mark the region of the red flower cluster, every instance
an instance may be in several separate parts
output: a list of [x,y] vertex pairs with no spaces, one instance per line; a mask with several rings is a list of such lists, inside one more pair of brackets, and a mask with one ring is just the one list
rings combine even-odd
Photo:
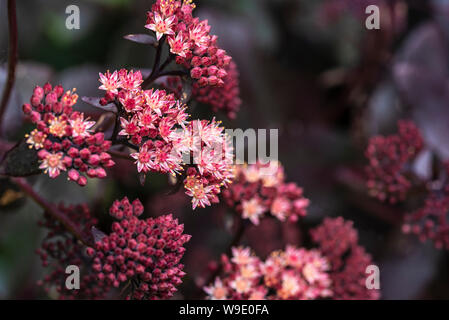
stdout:
[[398,121],[399,132],[395,135],[385,136],[377,136],[372,138],[366,151],[366,156],[369,160],[369,164],[366,169],[368,178],[367,182],[367,186],[371,195],[382,201],[388,201],[393,204],[399,201],[403,201],[412,185],[410,178],[405,175],[406,165],[417,156],[423,147],[423,140],[419,130],[411,121]]
[[[43,267],[52,267],[52,272],[46,276],[43,280],[39,281],[39,285],[43,286],[46,292],[50,294],[53,292],[57,294],[59,299],[103,299],[110,288],[98,282],[91,269],[90,259],[84,253],[84,245],[80,242],[70,233],[66,229],[63,225],[47,213],[45,213],[43,221],[40,221],[40,226],[47,228],[49,231],[43,241],[42,247],[36,251],[41,258]],[[90,230],[97,222],[88,209],[87,205],[67,206],[60,205],[58,209],[70,219],[76,227],[83,231],[85,237],[90,239]],[[72,265],[76,266],[80,268],[80,289],[66,289],[66,283],[67,275],[65,271],[66,267]]]
[[[236,114],[239,110],[241,105],[239,83],[239,73],[235,63],[233,61],[226,67],[227,75],[224,79],[224,84],[220,87],[210,87],[212,86],[201,87],[196,83],[193,84],[192,93],[192,98],[202,103],[212,106],[214,112],[221,110],[231,119],[235,119]],[[182,90],[183,90],[182,81],[177,77],[169,77],[163,85],[163,86],[174,93],[177,98],[181,98]]]
[[101,89],[107,90],[104,103],[113,101],[122,108],[120,121],[122,129],[118,134],[126,137],[138,148],[138,152],[130,154],[136,161],[138,171],[144,173],[152,171],[156,172],[169,173],[175,176],[185,170],[188,165],[192,165],[187,172],[185,183],[186,193],[191,196],[194,210],[197,206],[203,207],[219,200],[217,196],[221,191],[221,187],[227,187],[233,176],[232,168],[232,147],[228,142],[224,133],[224,128],[214,121],[186,121],[189,116],[185,111],[187,107],[176,100],[173,94],[168,94],[163,90],[142,90],[140,86],[142,79],[140,72],[128,72],[122,69],[113,73],[100,74]]
[[333,285],[332,289],[334,293],[333,298],[346,300],[351,299],[378,299],[380,294],[378,290],[371,290],[366,288],[366,269],[372,262],[370,255],[365,252],[364,248],[358,244],[358,234],[351,221],[346,221],[340,217],[334,219],[326,218],[321,225],[311,231],[311,235],[314,242],[318,244],[320,252],[327,258],[330,264],[330,276]]
[[215,279],[214,283],[204,289],[209,299],[224,300],[261,300],[266,299],[283,300],[314,299],[332,296],[331,281],[327,272],[329,268],[328,261],[316,250],[309,250],[288,246],[285,251],[273,252],[265,262],[252,254],[249,248],[232,248],[233,256],[230,261],[227,256],[223,255],[224,277]]
[[240,166],[236,168],[236,178],[230,188],[224,191],[223,194],[227,204],[241,214],[244,219],[249,219],[257,226],[260,219],[264,214],[269,213],[273,216],[282,221],[288,220],[292,222],[297,221],[298,217],[306,216],[306,210],[309,205],[310,201],[303,196],[303,189],[299,187],[294,183],[286,183],[283,168],[279,162],[272,162],[266,165],[258,164]]
[[24,113],[36,124],[37,128],[27,135],[27,142],[31,148],[38,150],[38,156],[41,162],[40,168],[44,170],[52,179],[60,175],[61,171],[68,171],[69,179],[76,182],[81,186],[87,185],[86,175],[91,178],[106,178],[105,168],[113,167],[114,163],[107,152],[111,146],[111,142],[104,139],[104,133],[93,133],[92,128],[96,122],[85,119],[83,113],[73,111],[72,106],[77,102],[78,96],[68,90],[65,94],[62,86],[53,87],[48,83],[42,87],[37,86],[34,90],[30,103],[23,106]]
[[133,299],[164,299],[172,296],[184,275],[183,266],[180,261],[185,251],[184,244],[190,240],[190,235],[183,234],[183,225],[179,225],[177,221],[170,215],[161,216],[154,219],[150,218],[143,220],[138,218],[143,212],[143,207],[138,199],[131,203],[125,198],[120,201],[115,201],[110,210],[110,215],[117,220],[112,226],[112,232],[96,242],[95,248],[88,248],[87,254],[94,258],[93,269],[96,273],[100,285],[118,287],[122,284],[128,283],[130,291],[128,298]]
[[209,34],[211,28],[208,24],[207,20],[200,21],[199,19],[192,16],[192,12],[195,7],[191,0],[157,0],[155,4],[152,6],[152,10],[147,13],[147,21],[145,27],[155,32],[158,40],[159,41],[164,35],[170,47],[170,52],[176,56],[176,62],[181,65],[190,70],[190,74],[200,87],[209,86],[223,86],[227,75],[226,67],[228,66],[232,58],[226,54],[226,50],[220,49],[217,45],[217,36]]

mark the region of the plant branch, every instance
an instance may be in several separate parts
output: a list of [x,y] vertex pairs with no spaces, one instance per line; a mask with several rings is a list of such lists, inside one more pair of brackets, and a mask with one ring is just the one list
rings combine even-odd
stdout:
[[11,94],[15,79],[15,74],[18,57],[18,37],[17,26],[16,5],[15,0],[8,0],[7,4],[8,16],[9,39],[8,56],[8,72],[5,87],[2,98],[0,104],[0,134],[1,132],[1,127],[4,113],[8,103]]
[[80,241],[85,245],[90,247],[94,246],[93,242],[85,236],[83,234],[76,224],[72,221],[53,204],[48,202],[37,193],[28,183],[24,178],[11,178],[11,181],[17,185],[22,191],[26,195],[33,200],[40,206],[49,214],[57,220],[71,233]]
[[142,84],[141,86],[143,89],[147,89],[151,84],[152,83],[159,72],[159,70],[160,66],[159,66],[162,53],[162,49],[165,38],[165,37],[166,36],[162,37],[158,43],[155,59],[152,70],[150,74],[147,78]]

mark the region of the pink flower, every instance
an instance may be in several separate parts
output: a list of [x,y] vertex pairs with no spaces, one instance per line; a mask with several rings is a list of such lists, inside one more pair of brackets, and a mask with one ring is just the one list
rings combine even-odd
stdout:
[[168,41],[170,48],[170,52],[181,57],[186,58],[186,55],[190,48],[190,47],[187,41],[185,41],[181,33],[180,33],[175,37],[169,37]]
[[89,136],[90,136],[91,128],[95,125],[96,121],[90,121],[84,120],[84,114],[77,114],[73,119],[69,120],[69,122],[72,128],[72,136],[75,137],[80,137],[85,138]]
[[99,89],[104,90],[111,93],[116,94],[118,93],[118,89],[121,85],[121,84],[119,80],[117,71],[115,71],[111,74],[108,70],[105,74],[99,73],[100,81],[102,84],[99,88]]
[[162,37],[164,35],[174,35],[174,30],[173,32],[172,26],[176,18],[176,16],[171,16],[164,19],[158,12],[155,12],[153,16],[153,22],[146,25],[145,24],[145,28],[149,29],[155,32],[157,37],[158,42]]
[[203,208],[207,206],[210,206],[211,204],[210,198],[215,196],[212,193],[213,187],[211,186],[204,187],[202,183],[197,180],[198,182],[191,188],[185,188],[187,189],[186,193],[187,195],[192,197],[192,206],[194,210],[198,207],[199,207]]
[[48,136],[44,133],[35,129],[29,134],[26,134],[25,137],[27,138],[26,143],[30,144],[30,148],[34,148],[37,150],[41,149],[44,147],[44,143],[47,137]]
[[151,169],[154,165],[153,161],[151,160],[153,156],[149,151],[147,147],[147,146],[144,145],[139,151],[140,152],[131,154],[132,158],[136,159],[137,168],[139,173],[142,172],[146,173],[147,172],[151,170]]
[[131,90],[133,91],[124,91],[124,94],[120,97],[119,98],[120,103],[122,104],[126,112],[132,112],[142,110],[142,105],[144,102],[144,98],[139,91],[135,90]]
[[204,288],[204,291],[209,295],[209,299],[214,300],[226,300],[227,292],[228,291],[219,278],[216,278],[214,284]]
[[256,198],[253,198],[247,201],[245,200],[242,201],[242,217],[246,219],[250,219],[250,221],[256,225],[260,224],[259,223],[260,217],[266,210],[266,209],[262,204],[261,206],[260,200]]
[[124,69],[119,70],[119,79],[120,87],[125,90],[133,91],[134,90],[139,89],[139,88],[143,81],[141,72],[139,71],[134,72],[133,70],[132,70],[128,72]]
[[41,162],[39,168],[44,170],[44,173],[49,174],[50,178],[55,178],[59,175],[61,171],[65,171],[66,169],[62,159],[63,158],[63,154],[62,152],[54,153],[50,153],[46,152],[46,154]]

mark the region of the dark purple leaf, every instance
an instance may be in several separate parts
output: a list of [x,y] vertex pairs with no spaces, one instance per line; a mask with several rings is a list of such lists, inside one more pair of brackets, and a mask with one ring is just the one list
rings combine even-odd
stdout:
[[35,149],[30,149],[28,144],[23,140],[6,153],[0,165],[0,174],[17,177],[21,177],[28,176],[40,173],[39,164],[37,153]]
[[91,230],[92,235],[94,239],[94,242],[98,242],[102,240],[102,239],[107,235],[95,227],[93,226]]
[[109,112],[113,112],[116,113],[117,111],[117,106],[116,108],[115,104],[111,103],[104,106],[100,104],[100,98],[90,97],[82,97],[82,101],[83,101],[88,104],[95,107]]
[[124,36],[124,38],[130,41],[138,43],[151,45],[156,46],[158,42],[153,36],[146,34],[131,34]]

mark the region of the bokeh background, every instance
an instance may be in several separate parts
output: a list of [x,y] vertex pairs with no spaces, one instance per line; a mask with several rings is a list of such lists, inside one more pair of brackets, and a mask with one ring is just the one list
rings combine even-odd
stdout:
[[[217,116],[230,128],[279,128],[279,159],[285,167],[287,180],[299,183],[312,203],[307,217],[297,226],[284,226],[268,221],[246,233],[243,243],[250,244],[262,258],[273,250],[282,248],[287,242],[299,245],[307,243],[307,229],[316,225],[326,216],[342,216],[355,222],[362,243],[381,269],[381,290],[383,299],[416,299],[449,298],[449,254],[433,248],[432,243],[420,243],[415,237],[403,235],[400,230],[403,207],[383,205],[366,196],[363,178],[364,152],[369,136],[394,132],[397,119],[412,118],[424,134],[426,141],[441,158],[448,159],[449,153],[449,1],[431,0],[199,0],[195,15],[208,19],[214,33],[218,35],[220,45],[232,55],[240,70],[242,107],[235,121],[228,121],[223,113]],[[144,32],[145,14],[152,4],[150,0],[36,0],[17,2],[19,29],[19,63],[15,88],[6,115],[5,135],[12,141],[19,139],[28,129],[23,123],[20,106],[28,100],[34,86],[48,81],[69,88],[76,87],[80,96],[99,96],[98,72],[122,68],[149,69],[155,54],[152,48],[124,40],[123,35]],[[64,179],[51,180],[44,176],[32,178],[35,189],[52,201],[70,203],[88,202],[97,216],[104,217],[113,200],[127,195],[131,199],[139,197],[146,206],[146,215],[155,216],[172,212],[185,224],[187,233],[193,235],[184,258],[187,275],[177,298],[195,296],[195,285],[200,283],[209,261],[218,258],[230,240],[229,221],[226,208],[220,205],[192,212],[187,197],[181,193],[169,196],[170,186],[164,175],[150,175],[145,186],[140,187],[135,166],[119,160],[119,169],[105,181],[91,181],[87,188],[80,188]],[[44,272],[35,251],[45,233],[37,225],[42,210],[24,199],[7,206],[0,203],[0,299],[23,298],[49,298],[36,284]],[[4,85],[8,35],[7,28],[6,1],[0,0],[0,89]],[[365,7],[375,3],[381,7],[381,30],[365,29]],[[65,8],[72,3],[80,7],[81,29],[67,31]],[[193,115],[199,118],[210,118],[214,115],[206,107],[198,106]],[[96,110],[80,102],[81,109],[96,118]]]

